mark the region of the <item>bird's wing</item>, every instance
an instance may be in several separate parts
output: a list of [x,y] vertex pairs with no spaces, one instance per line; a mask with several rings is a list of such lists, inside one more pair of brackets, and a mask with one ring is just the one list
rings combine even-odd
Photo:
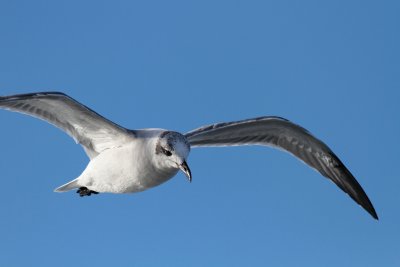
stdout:
[[24,94],[0,97],[0,108],[26,114],[46,121],[61,129],[71,136],[76,142],[81,144],[90,158],[94,158],[101,152],[107,149],[126,143],[129,139],[134,137],[134,133],[106,119],[89,108],[83,105],[65,94],[57,92],[42,92],[38,93]]
[[269,146],[281,149],[290,153],[295,156],[320,173],[331,180],[354,200],[366,210],[376,219],[378,219],[377,215],[373,206],[363,189],[350,172],[326,144],[312,135],[305,129],[285,119],[277,117],[261,117],[252,119],[224,123],[220,123],[209,125],[196,129],[185,134],[186,138],[192,147],[209,146],[228,146],[251,145],[260,145]]

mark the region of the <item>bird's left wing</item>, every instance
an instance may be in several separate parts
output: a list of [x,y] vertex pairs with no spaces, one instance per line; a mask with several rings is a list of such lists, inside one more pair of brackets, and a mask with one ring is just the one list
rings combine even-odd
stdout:
[[373,206],[363,189],[350,172],[328,146],[318,139],[313,136],[305,129],[285,119],[277,117],[262,117],[246,120],[214,124],[201,127],[185,134],[188,141],[192,147],[207,146],[228,146],[251,145],[260,145],[269,146],[281,149],[290,153],[295,156],[320,173],[331,180],[354,200],[372,215],[376,219],[378,219],[377,215]]
[[65,131],[69,135],[78,143],[82,145],[90,158],[93,158],[106,149],[119,146],[134,136],[132,132],[108,120],[92,110],[63,93],[55,92],[43,92],[37,93],[24,94],[0,97],[0,108],[26,114],[46,121]]

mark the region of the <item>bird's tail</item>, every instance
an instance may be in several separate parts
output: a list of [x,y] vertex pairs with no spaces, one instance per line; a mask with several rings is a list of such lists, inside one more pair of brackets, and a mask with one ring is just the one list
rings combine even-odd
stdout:
[[75,179],[55,189],[54,192],[64,192],[74,189],[78,188],[81,186],[78,183],[78,178]]

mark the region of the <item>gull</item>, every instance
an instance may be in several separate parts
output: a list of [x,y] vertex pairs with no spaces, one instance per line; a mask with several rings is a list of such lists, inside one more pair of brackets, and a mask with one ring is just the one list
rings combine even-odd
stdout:
[[63,130],[82,146],[90,160],[86,168],[79,177],[55,189],[55,192],[64,192],[74,190],[81,196],[87,196],[100,193],[131,193],[143,191],[161,184],[172,178],[181,170],[191,183],[192,176],[187,160],[191,148],[202,147],[253,145],[257,145],[273,147],[290,153],[321,174],[332,181],[370,214],[373,218],[378,219],[377,213],[367,195],[355,178],[328,146],[305,129],[283,118],[274,116],[267,116],[237,121],[211,124],[196,129],[184,134],[174,131],[162,129],[146,129],[132,130],[124,128],[109,120],[65,94],[60,92],[39,92],[0,97],[0,108],[29,115],[46,121]]

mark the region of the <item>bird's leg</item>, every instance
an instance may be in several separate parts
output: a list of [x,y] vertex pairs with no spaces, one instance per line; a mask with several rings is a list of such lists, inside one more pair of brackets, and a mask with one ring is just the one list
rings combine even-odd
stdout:
[[80,187],[77,191],[77,193],[81,196],[79,197],[90,196],[92,194],[99,194],[98,192],[90,190],[86,187]]

